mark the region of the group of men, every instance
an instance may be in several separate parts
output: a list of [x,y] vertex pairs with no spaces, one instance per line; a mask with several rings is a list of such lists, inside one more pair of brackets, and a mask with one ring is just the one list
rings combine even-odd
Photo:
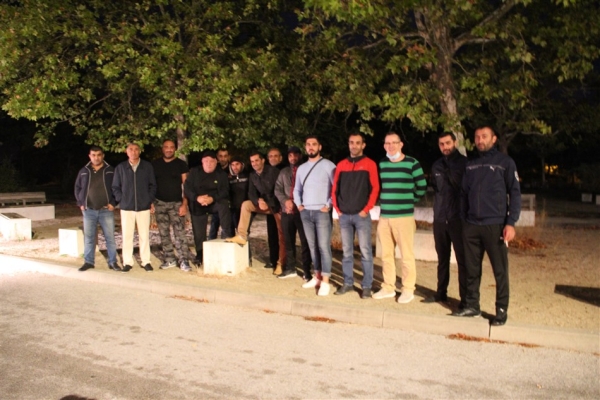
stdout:
[[[363,133],[353,132],[348,137],[349,156],[336,165],[322,156],[322,145],[316,136],[307,137],[304,144],[308,160],[302,164],[302,151],[293,145],[287,152],[289,166],[281,168],[283,155],[275,148],[270,150],[267,159],[257,151],[250,155],[251,173],[245,174],[242,159],[230,159],[226,150],[203,152],[200,166],[189,171],[185,162],[175,158],[175,144],[168,139],[162,144],[163,157],[151,163],[141,160],[139,146],[131,143],[127,148],[128,160],[114,168],[103,161],[102,150],[94,146],[90,151],[90,161],[80,172],[75,187],[76,198],[84,216],[85,249],[83,271],[94,267],[94,247],[97,224],[101,226],[106,239],[109,267],[114,270],[128,272],[133,264],[133,228],[137,223],[141,262],[145,271],[151,271],[148,233],[151,213],[156,213],[164,254],[162,269],[179,265],[183,271],[189,271],[192,257],[185,238],[184,218],[189,208],[196,249],[195,264],[202,264],[202,243],[207,240],[206,230],[209,214],[212,222],[209,239],[216,238],[219,226],[226,241],[243,245],[247,243],[253,216],[260,213],[267,216],[270,258],[267,264],[278,278],[285,279],[296,276],[296,235],[300,240],[304,288],[315,288],[318,296],[327,296],[331,291],[332,253],[331,249],[332,213],[335,208],[339,220],[343,251],[342,267],[343,283],[333,294],[342,295],[354,291],[354,240],[358,238],[362,266],[361,299],[396,298],[396,246],[401,252],[401,289],[396,301],[403,304],[413,301],[417,277],[414,250],[415,221],[414,206],[426,192],[427,182],[420,163],[402,152],[403,143],[399,134],[390,131],[384,138],[386,156],[378,165],[364,154],[366,143]],[[509,295],[507,245],[515,236],[514,225],[520,214],[520,189],[514,161],[495,147],[497,136],[489,126],[475,131],[476,158],[469,161],[456,149],[456,138],[451,132],[439,135],[438,145],[443,156],[432,166],[431,183],[435,193],[434,214],[434,236],[438,260],[438,285],[435,295],[422,300],[427,303],[446,302],[450,272],[450,252],[453,245],[458,265],[460,305],[453,315],[467,317],[480,316],[479,291],[483,254],[487,251],[496,277],[496,316],[491,323],[499,326],[506,322]],[[372,293],[373,268],[371,211],[379,199],[380,211],[377,234],[381,244],[383,281],[379,291]],[[116,204],[120,205],[123,236],[123,269],[117,265],[113,212]],[[170,235],[171,226],[175,237],[176,259]]]

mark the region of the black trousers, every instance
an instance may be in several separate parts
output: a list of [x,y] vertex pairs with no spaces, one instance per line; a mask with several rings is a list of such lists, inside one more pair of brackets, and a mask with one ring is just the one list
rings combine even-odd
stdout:
[[438,271],[437,290],[437,294],[442,297],[446,297],[450,279],[450,268],[451,250],[453,247],[458,267],[459,294],[460,296],[460,308],[464,307],[465,303],[466,288],[465,253],[463,241],[463,222],[459,219],[445,222],[434,222],[433,227],[433,231],[435,244],[438,260],[437,273]]
[[208,216],[213,213],[217,213],[221,222],[223,231],[226,233],[226,237],[231,237],[234,235],[231,231],[231,215],[228,203],[226,201],[221,203],[214,203],[206,207],[206,213],[196,215],[192,214],[191,219],[194,238],[194,242],[196,249],[197,259],[202,260],[202,250],[203,244],[207,239],[207,230]]
[[269,260],[271,264],[275,267],[279,260],[279,235],[275,219],[273,215],[266,215],[267,229],[268,242],[269,252]]
[[305,234],[301,218],[299,213],[288,214],[282,213],[281,218],[282,228],[285,239],[286,261],[284,268],[287,271],[295,271],[296,253],[296,233],[298,233],[301,244],[301,254],[302,266],[304,277],[310,280],[311,278],[311,258],[310,249]]
[[467,222],[463,222],[463,236],[465,252],[466,282],[467,287],[466,300],[466,307],[480,310],[480,287],[482,271],[482,263],[484,252],[488,254],[492,267],[496,283],[496,308],[502,308],[507,311],[509,300],[509,275],[507,249],[502,237],[504,225],[475,225]]

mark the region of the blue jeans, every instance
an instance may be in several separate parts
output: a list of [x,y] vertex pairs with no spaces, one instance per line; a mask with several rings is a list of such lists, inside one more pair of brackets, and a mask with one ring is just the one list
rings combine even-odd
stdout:
[[354,277],[353,273],[354,265],[354,241],[355,231],[357,233],[361,255],[361,260],[363,273],[362,288],[371,289],[373,278],[373,267],[372,244],[371,234],[372,228],[372,222],[369,214],[364,218],[357,214],[342,214],[339,218],[343,250],[343,254],[342,265],[345,285],[353,286],[354,282]]
[[114,219],[114,212],[107,209],[95,210],[87,209],[82,211],[84,226],[84,262],[95,265],[95,253],[97,226],[99,223],[105,237],[108,256],[108,261],[109,265],[113,265],[117,263],[117,253],[114,232],[115,228]]
[[331,276],[332,260],[331,241],[332,225],[331,214],[328,212],[323,212],[319,210],[308,210],[304,209],[300,213],[307,241],[310,249],[311,257],[313,261],[315,271],[321,271],[322,276]]

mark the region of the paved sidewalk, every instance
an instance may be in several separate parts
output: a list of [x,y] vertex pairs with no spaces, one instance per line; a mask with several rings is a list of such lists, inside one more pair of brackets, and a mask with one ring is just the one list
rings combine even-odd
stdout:
[[[491,327],[487,318],[458,318],[447,315],[418,313],[399,310],[396,303],[391,301],[357,300],[357,295],[331,296],[325,298],[307,297],[306,292],[302,290],[272,294],[257,293],[255,285],[254,290],[245,290],[244,285],[237,285],[236,290],[219,285],[219,281],[233,280],[237,278],[187,279],[183,281],[170,279],[169,271],[156,271],[152,273],[137,271],[127,274],[117,273],[101,267],[81,273],[75,267],[49,262],[10,256],[0,255],[0,275],[18,271],[32,271],[75,279],[143,290],[166,295],[187,297],[191,300],[223,304],[313,318],[393,329],[410,330],[456,337],[500,341],[525,345],[542,346],[600,354],[600,331],[577,330],[536,326],[513,322],[501,327]],[[260,286],[273,285],[273,280],[267,279],[268,271],[256,265],[249,273],[259,275],[254,281]],[[287,284],[300,284],[299,279]]]

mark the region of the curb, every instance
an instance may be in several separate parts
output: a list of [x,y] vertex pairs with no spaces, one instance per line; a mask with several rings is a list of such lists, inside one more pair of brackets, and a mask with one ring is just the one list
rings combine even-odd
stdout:
[[91,270],[82,275],[76,269],[49,262],[11,256],[0,255],[0,264],[17,263],[31,271],[90,282],[100,283],[133,289],[143,290],[168,296],[185,296],[207,302],[291,315],[307,318],[323,318],[334,321],[391,329],[404,330],[448,336],[465,336],[479,339],[525,345],[548,347],[590,353],[600,353],[600,331],[593,331],[546,327],[512,323],[501,327],[491,327],[486,318],[460,318],[448,316],[437,316],[390,310],[371,310],[333,304],[326,304],[273,296],[258,295],[226,290],[220,290],[199,286],[157,281],[150,281],[125,275]]

